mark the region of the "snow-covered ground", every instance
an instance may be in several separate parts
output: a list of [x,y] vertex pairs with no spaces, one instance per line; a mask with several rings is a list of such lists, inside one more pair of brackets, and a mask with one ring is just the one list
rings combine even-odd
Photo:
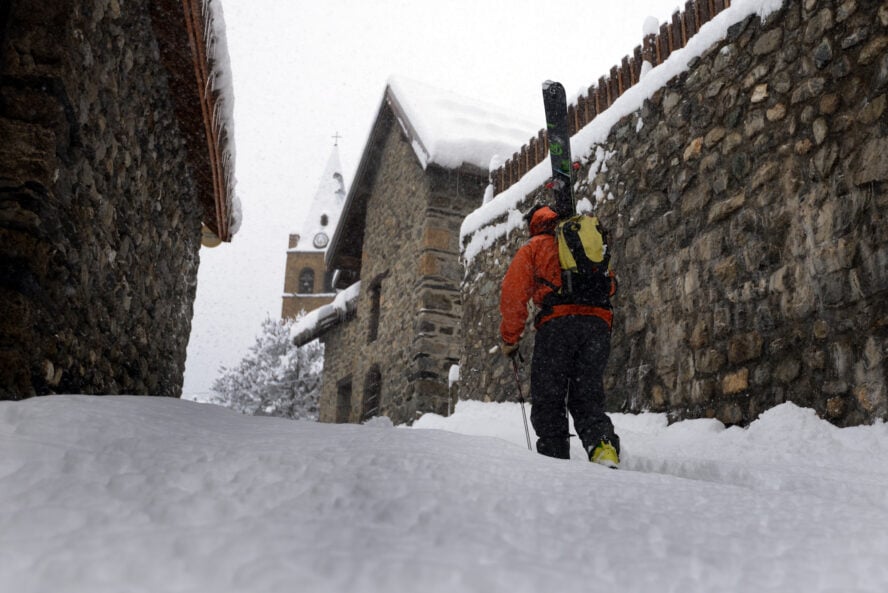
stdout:
[[461,402],[451,418],[426,415],[411,429],[393,428],[380,419],[364,426],[333,425],[240,415],[215,406],[162,398],[63,396],[0,403],[0,592],[114,592],[525,592],[825,592],[888,591],[888,424],[839,430],[791,403],[775,407],[746,429],[726,429],[711,419],[667,425],[662,415],[614,416],[624,447],[623,469],[614,471],[579,460],[553,460],[528,452],[519,405]]

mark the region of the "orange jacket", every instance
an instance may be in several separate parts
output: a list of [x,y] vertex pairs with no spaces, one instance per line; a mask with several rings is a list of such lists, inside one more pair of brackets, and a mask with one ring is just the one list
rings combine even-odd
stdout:
[[[543,299],[554,290],[550,286],[560,287],[562,282],[557,242],[553,232],[558,222],[558,215],[548,207],[542,207],[534,213],[530,222],[530,240],[520,248],[514,257],[504,277],[501,288],[500,311],[502,319],[500,329],[501,337],[505,343],[514,344],[518,342],[523,332],[528,313],[527,302],[532,299],[538,309],[543,309]],[[611,326],[613,314],[610,309],[586,305],[563,304],[554,306],[535,322],[537,327],[554,318],[572,315],[592,315],[602,318]],[[615,291],[615,284],[612,278],[611,296]]]

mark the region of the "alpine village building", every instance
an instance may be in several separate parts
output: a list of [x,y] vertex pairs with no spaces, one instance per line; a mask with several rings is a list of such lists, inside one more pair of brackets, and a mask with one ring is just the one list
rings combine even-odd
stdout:
[[478,207],[488,184],[488,166],[495,155],[508,155],[537,129],[536,123],[503,115],[507,110],[487,106],[412,80],[392,78],[386,88],[325,260],[327,270],[334,271],[334,288],[342,290],[333,302],[311,313],[293,330],[297,346],[319,337],[326,348],[318,419],[324,422],[359,422],[383,414],[396,423],[410,422],[424,412],[446,413],[453,405],[448,373],[460,358],[459,326],[461,319],[460,285],[464,271],[459,259],[459,230],[465,216]]
[[181,395],[201,244],[212,246],[231,240],[240,222],[234,189],[231,80],[220,0],[170,0],[97,1],[93,0],[6,0],[0,3],[0,399],[18,399],[54,393]]

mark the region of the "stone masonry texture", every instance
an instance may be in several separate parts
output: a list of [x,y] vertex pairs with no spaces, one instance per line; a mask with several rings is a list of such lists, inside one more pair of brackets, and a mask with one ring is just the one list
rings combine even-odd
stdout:
[[[671,418],[715,417],[728,424],[747,424],[771,406],[788,400],[811,408],[839,426],[888,419],[888,116],[888,5],[875,0],[791,0],[763,23],[756,15],[732,27],[728,36],[692,63],[690,69],[654,94],[640,110],[614,125],[606,142],[593,148],[600,156],[578,173],[578,197],[589,199],[611,235],[612,262],[620,280],[607,385],[609,411],[663,411]],[[460,396],[499,401],[516,397],[509,366],[487,351],[498,342],[498,286],[512,255],[526,236],[514,233],[472,261],[463,286],[463,337]],[[526,199],[524,206],[549,199],[542,187]],[[521,347],[527,356],[533,347],[530,328]]]
[[195,291],[200,233],[200,207],[170,97],[171,93],[152,32],[147,0],[58,0],[51,2],[10,0],[1,4],[4,28],[0,32],[0,324],[0,398],[13,399],[51,393],[140,394],[176,396],[180,394]]

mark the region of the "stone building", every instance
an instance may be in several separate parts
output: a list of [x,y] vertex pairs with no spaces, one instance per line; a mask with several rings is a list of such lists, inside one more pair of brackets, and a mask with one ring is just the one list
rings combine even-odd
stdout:
[[503,116],[501,111],[409,80],[390,79],[326,257],[327,268],[336,271],[337,288],[346,288],[333,303],[306,317],[294,336],[298,345],[319,337],[326,346],[319,420],[329,422],[358,422],[376,415],[387,415],[396,423],[411,422],[420,412],[446,412],[450,404],[449,371],[460,357],[459,325],[462,317],[459,287],[464,272],[459,260],[459,229],[465,215],[479,205],[488,182],[488,166],[494,154],[508,155],[535,129],[537,124]]
[[309,210],[299,230],[289,236],[289,247],[287,252],[282,310],[282,318],[295,318],[303,311],[308,312],[331,302],[335,294],[332,282],[332,271],[327,271],[324,260],[330,237],[335,229],[345,201],[346,192],[336,142],[319,183]]
[[[767,17],[738,13],[715,42],[643,97],[632,95],[610,107],[620,116],[598,117],[576,134],[575,145],[589,138],[576,189],[612,233],[612,260],[620,280],[607,385],[610,411],[666,411],[671,418],[716,417],[728,424],[746,424],[774,405],[788,400],[811,408],[840,426],[888,418],[888,25],[888,6],[880,0],[787,0]],[[548,198],[536,170],[487,205],[489,223],[465,238],[470,261],[463,290],[464,349],[461,360],[461,395],[499,401],[516,393],[505,365],[487,364],[486,348],[497,335],[497,291],[509,257],[524,238],[522,231],[500,236],[490,249],[477,250],[473,244],[507,219],[508,212],[490,214],[498,202],[513,211]]]
[[200,245],[229,241],[238,224],[233,189],[230,80],[221,9],[218,1],[116,0],[0,1],[0,398],[11,399],[55,393],[180,395],[192,312]]

